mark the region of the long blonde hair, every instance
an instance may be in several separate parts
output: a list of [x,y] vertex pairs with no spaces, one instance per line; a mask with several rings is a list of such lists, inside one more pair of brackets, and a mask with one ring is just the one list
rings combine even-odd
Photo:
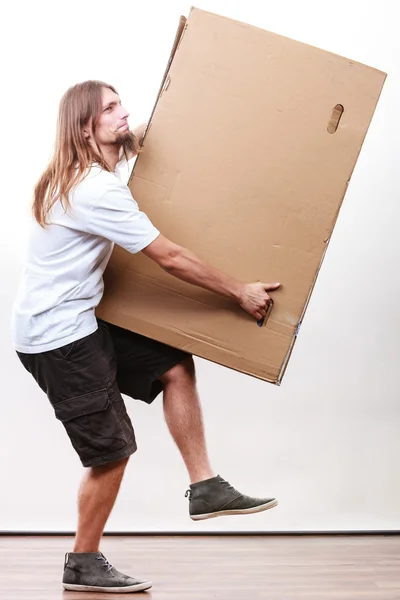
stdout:
[[[93,162],[98,163],[101,168],[107,171],[111,170],[104,158],[98,144],[90,145],[82,130],[91,121],[92,129],[94,138],[102,107],[102,88],[107,88],[116,93],[114,87],[103,82],[90,80],[76,85],[68,89],[60,101],[54,152],[48,166],[38,181],[34,189],[34,196],[32,210],[36,221],[44,228],[48,222],[49,211],[59,199],[65,211],[70,208],[69,193],[73,187],[80,183],[88,172]],[[139,148],[137,140],[132,133],[124,142],[122,146],[126,159],[128,151],[138,152]]]

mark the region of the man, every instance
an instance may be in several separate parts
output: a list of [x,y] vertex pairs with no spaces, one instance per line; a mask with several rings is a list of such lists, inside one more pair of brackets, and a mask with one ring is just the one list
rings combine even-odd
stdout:
[[135,435],[121,393],[151,403],[162,390],[166,423],[181,453],[190,477],[189,502],[191,519],[197,520],[229,514],[245,514],[265,510],[278,504],[274,498],[257,499],[242,495],[212,470],[206,450],[201,410],[196,389],[194,365],[191,355],[97,319],[94,312],[103,294],[103,275],[115,242],[134,254],[141,251],[169,273],[185,281],[234,299],[255,319],[263,318],[270,300],[268,291],[277,289],[280,284],[242,283],[208,265],[188,250],[165,238],[139,209],[128,188],[119,178],[118,165],[122,156],[126,159],[139,151],[138,139],[129,129],[128,116],[113,86],[95,81],[88,81],[71,87],[61,99],[54,156],[35,187],[33,208],[34,222],[29,242],[26,266],[13,313],[13,334],[15,348],[21,361],[48,396],[57,417],[63,424],[86,471],[79,492],[78,505],[79,515],[74,551],[66,554],[62,586],[69,590],[115,592],[133,592],[148,589],[152,582],[138,580],[118,572],[99,551],[100,540],[107,520],[116,499],[129,456],[136,451]]

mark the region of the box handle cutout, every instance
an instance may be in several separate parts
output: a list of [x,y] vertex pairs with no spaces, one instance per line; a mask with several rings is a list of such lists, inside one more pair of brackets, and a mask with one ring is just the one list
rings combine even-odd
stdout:
[[256,322],[258,327],[262,327],[267,321],[269,317],[273,307],[274,303],[272,299],[271,298],[267,309],[266,316]]
[[334,134],[335,133],[337,129],[343,113],[344,112],[344,108],[342,104],[338,104],[333,108],[331,117],[328,124],[327,130],[330,134]]

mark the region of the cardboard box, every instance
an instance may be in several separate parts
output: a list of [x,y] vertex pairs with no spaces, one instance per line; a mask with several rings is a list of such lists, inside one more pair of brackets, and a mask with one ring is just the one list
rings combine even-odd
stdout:
[[129,185],[135,199],[165,236],[188,248],[217,267],[242,281],[282,282],[283,288],[273,294],[274,307],[262,328],[235,303],[172,277],[143,255],[134,256],[116,247],[105,274],[105,296],[97,311],[101,318],[223,365],[277,384],[281,382],[342,202],[386,76],[383,72],[291,39],[193,8],[187,21],[182,20],[141,152],[136,162]]

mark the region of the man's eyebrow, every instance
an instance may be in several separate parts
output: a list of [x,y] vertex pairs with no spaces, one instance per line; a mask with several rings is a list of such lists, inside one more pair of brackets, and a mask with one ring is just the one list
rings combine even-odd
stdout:
[[120,102],[121,101],[112,101],[110,102],[106,105],[103,106],[103,110],[111,106],[114,106]]

